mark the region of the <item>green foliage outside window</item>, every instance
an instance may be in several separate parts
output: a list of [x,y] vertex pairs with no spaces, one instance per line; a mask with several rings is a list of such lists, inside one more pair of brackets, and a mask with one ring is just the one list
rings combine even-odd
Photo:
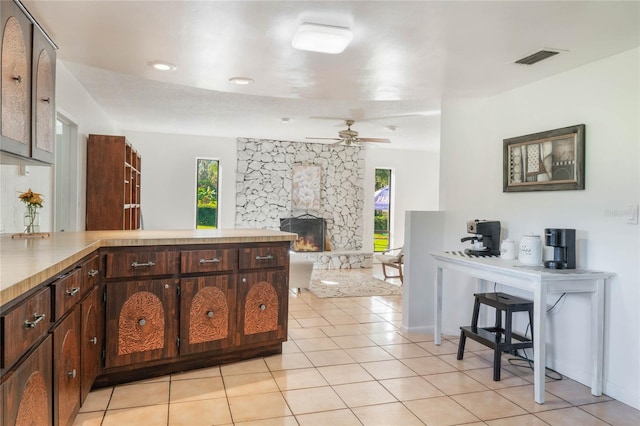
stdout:
[[218,180],[219,164],[218,160],[202,159],[197,159],[197,204],[196,229],[213,229],[217,228],[218,192]]
[[[390,210],[374,210],[374,252],[380,252],[389,249]],[[375,191],[390,185],[391,183],[391,169],[375,169]]]

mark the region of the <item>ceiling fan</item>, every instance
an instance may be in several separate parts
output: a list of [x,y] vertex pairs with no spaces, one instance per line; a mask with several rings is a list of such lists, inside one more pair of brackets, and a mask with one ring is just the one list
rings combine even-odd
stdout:
[[351,145],[353,144],[358,145],[362,143],[374,142],[379,143],[390,143],[390,140],[385,138],[362,138],[358,137],[359,133],[351,128],[355,121],[350,119],[346,119],[344,123],[348,126],[346,130],[342,130],[338,132],[339,137],[337,138],[306,137],[306,139],[329,140],[334,140],[337,141],[329,145],[339,145],[337,144]]

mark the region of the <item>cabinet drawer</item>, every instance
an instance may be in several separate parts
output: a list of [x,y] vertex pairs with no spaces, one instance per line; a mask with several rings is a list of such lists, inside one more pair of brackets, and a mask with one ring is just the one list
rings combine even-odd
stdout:
[[59,320],[68,310],[81,300],[82,296],[86,290],[84,287],[86,284],[82,276],[82,268],[77,268],[75,269],[51,284],[54,300],[54,310],[53,315],[55,321]]
[[82,275],[84,280],[83,289],[83,294],[84,294],[94,287],[99,281],[100,277],[100,257],[96,255],[83,263],[82,266]]
[[50,289],[47,287],[29,298],[5,315],[2,319],[2,334],[4,337],[4,343],[2,347],[2,368],[8,368],[30,347],[38,340],[48,332],[51,320],[51,298]]
[[288,253],[287,248],[283,247],[260,247],[256,248],[242,248],[239,252],[239,269],[254,269],[274,267],[281,267],[286,265]]
[[200,273],[205,272],[228,271],[234,270],[237,263],[237,249],[219,249],[215,250],[203,250],[181,251],[181,273]]
[[172,275],[178,273],[178,255],[176,251],[142,251],[140,252],[106,253],[106,278],[127,277],[138,277],[168,275]]

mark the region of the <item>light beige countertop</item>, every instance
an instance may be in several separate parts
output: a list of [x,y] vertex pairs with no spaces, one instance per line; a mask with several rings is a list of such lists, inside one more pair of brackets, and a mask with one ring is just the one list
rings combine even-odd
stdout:
[[296,234],[271,230],[257,229],[219,229],[217,230],[170,230],[100,231],[52,233],[46,238],[18,238],[12,239],[11,234],[0,234],[0,307],[6,303],[54,276],[97,249],[102,247],[198,244],[255,243],[295,240]]

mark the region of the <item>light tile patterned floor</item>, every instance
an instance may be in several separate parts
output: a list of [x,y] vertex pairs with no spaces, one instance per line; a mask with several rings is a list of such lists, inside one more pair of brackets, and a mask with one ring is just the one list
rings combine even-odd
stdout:
[[[91,391],[74,424],[86,426],[221,425],[315,425],[319,426],[342,425],[494,425],[640,425],[640,412],[606,396],[593,397],[588,387],[566,378],[560,381],[548,381],[545,405],[533,402],[533,379],[531,371],[507,365],[507,357],[503,358],[502,381],[492,381],[492,352],[472,341],[468,341],[464,360],[456,360],[458,337],[448,336],[441,346],[434,346],[432,335],[401,334],[401,296],[320,299],[304,289],[301,294],[290,293],[289,341],[283,344],[283,354]],[[381,278],[379,268],[373,273]]]

